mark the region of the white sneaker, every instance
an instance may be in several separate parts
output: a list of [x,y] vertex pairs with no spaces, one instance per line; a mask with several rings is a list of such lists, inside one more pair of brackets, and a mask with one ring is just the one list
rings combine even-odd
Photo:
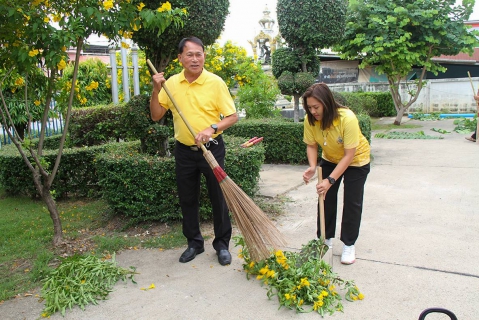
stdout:
[[355,247],[354,245],[348,246],[344,245],[343,250],[341,257],[341,263],[344,264],[348,264],[346,265],[353,264],[355,261]]
[[330,248],[328,249],[332,249],[333,243],[333,239],[331,238],[327,239],[325,239],[324,243],[325,241],[325,244]]

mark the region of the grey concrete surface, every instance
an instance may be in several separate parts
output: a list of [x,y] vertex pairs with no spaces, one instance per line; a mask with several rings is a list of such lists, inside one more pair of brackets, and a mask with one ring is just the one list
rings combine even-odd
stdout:
[[[423,128],[407,130],[412,132],[423,130],[426,134],[444,136],[443,140],[390,140],[373,138],[371,147],[373,159],[366,187],[361,231],[356,246],[356,264],[346,266],[339,263],[342,244],[339,238],[339,220],[333,251],[333,270],[343,278],[354,280],[365,296],[364,301],[344,302],[344,313],[339,312],[325,318],[354,320],[359,319],[417,319],[422,310],[431,307],[442,307],[453,311],[460,320],[479,319],[479,252],[477,248],[479,237],[479,199],[477,189],[479,178],[479,145],[463,139],[468,135],[454,133],[453,120],[427,122],[404,119]],[[164,251],[152,250],[124,251],[116,256],[120,266],[137,266],[136,284],[118,282],[108,300],[82,310],[76,308],[67,312],[65,318],[55,314],[51,319],[320,319],[317,313],[298,314],[288,309],[279,309],[277,299],[267,299],[266,290],[257,280],[247,280],[242,268],[242,260],[237,257],[238,248],[231,246],[234,262],[225,268],[219,265],[211,243],[207,243],[205,252],[189,263],[182,264],[177,261],[184,248]],[[281,196],[286,200],[285,214],[276,219],[278,227],[288,240],[288,246],[294,250],[315,237],[317,195],[313,183],[304,186],[301,178],[306,166],[264,165],[261,174],[260,190],[263,195],[272,197]],[[0,304],[0,319],[38,319],[43,306],[36,297],[23,297]],[[431,131],[432,127],[453,132],[445,135]],[[147,291],[139,290],[153,283],[157,288]],[[447,319],[429,315],[427,319]],[[393,118],[385,118],[383,122],[392,123]]]

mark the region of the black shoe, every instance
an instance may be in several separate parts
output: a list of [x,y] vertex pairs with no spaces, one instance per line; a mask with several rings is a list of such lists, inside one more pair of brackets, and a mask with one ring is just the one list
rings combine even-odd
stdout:
[[204,252],[204,248],[198,248],[200,249],[188,247],[184,252],[183,252],[179,259],[179,262],[184,263],[188,262],[192,260],[196,257],[197,254],[200,254]]
[[217,251],[218,259],[219,263],[224,266],[227,265],[231,264],[232,259],[229,251],[225,249],[223,249]]

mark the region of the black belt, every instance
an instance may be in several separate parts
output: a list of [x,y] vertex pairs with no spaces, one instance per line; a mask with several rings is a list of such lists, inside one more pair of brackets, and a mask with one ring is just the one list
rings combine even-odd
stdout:
[[[202,151],[202,148],[195,145],[186,145],[178,141],[176,141],[179,146],[183,148],[187,148],[191,150],[196,152],[198,151]],[[205,144],[205,148],[208,149],[209,149],[217,145],[218,142],[222,141],[222,137],[223,136],[219,135],[215,138],[212,139],[217,141],[216,142],[215,144],[215,141],[209,141],[209,142]]]

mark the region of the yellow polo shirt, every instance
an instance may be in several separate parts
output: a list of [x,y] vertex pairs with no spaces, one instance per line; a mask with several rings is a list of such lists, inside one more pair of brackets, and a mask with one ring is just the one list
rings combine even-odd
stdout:
[[[172,76],[166,81],[166,85],[172,95],[182,114],[193,129],[195,134],[214,124],[218,123],[221,120],[220,115],[227,116],[234,114],[236,110],[234,102],[224,81],[218,76],[204,69],[201,74],[194,82],[189,83],[184,76],[184,70],[180,73]],[[161,90],[158,97],[160,105],[172,111],[174,124],[175,139],[181,143],[187,145],[195,145],[194,137],[173,105],[165,90]],[[213,138],[223,132],[219,131],[213,137]]]
[[357,118],[351,110],[346,108],[339,108],[339,117],[334,120],[331,127],[323,131],[318,120],[312,127],[306,117],[304,123],[304,134],[303,141],[309,145],[319,144],[322,149],[322,158],[330,162],[337,164],[343,158],[345,149],[357,148],[352,162],[349,166],[363,166],[370,162],[370,147],[368,142],[361,132]]

